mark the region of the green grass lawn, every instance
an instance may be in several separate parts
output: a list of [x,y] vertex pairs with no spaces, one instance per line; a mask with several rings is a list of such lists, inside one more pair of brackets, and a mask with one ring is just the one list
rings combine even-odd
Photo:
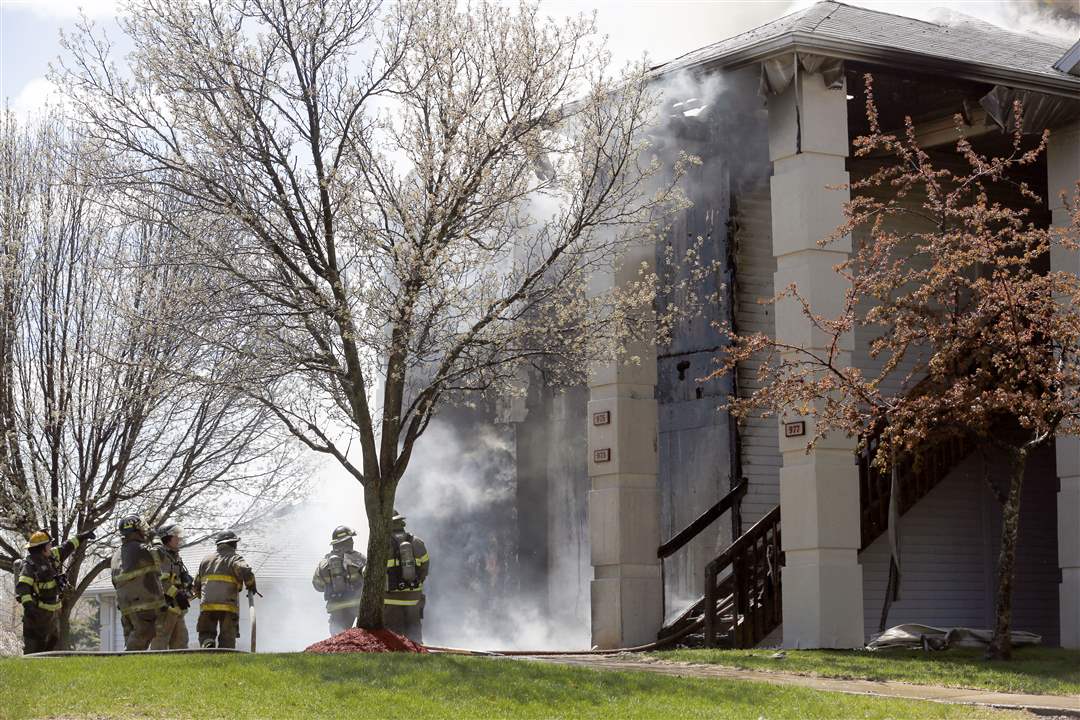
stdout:
[[319,718],[365,718],[422,720],[432,718],[660,718],[674,720],[736,718],[1019,718],[1025,715],[968,707],[837,694],[751,682],[677,678],[641,672],[609,672],[531,662],[455,656],[282,654],[278,655],[211,655],[0,659],[0,717],[12,720],[27,718],[176,718]]
[[817,675],[826,677],[900,681],[911,683],[982,689],[1006,692],[1069,695],[1080,694],[1080,651],[1041,647],[1014,649],[1014,660],[1007,662],[991,662],[983,659],[983,650],[955,649],[942,652],[925,653],[921,651],[899,650],[871,652],[866,651],[788,650],[784,659],[772,659],[774,650],[718,650],[702,649],[666,651],[653,654],[657,658],[675,661],[714,664],[738,668]]

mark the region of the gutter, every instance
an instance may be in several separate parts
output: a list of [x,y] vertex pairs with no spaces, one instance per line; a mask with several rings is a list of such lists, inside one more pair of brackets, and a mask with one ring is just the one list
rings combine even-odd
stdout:
[[931,56],[915,52],[869,45],[860,42],[822,36],[797,31],[764,40],[721,54],[695,61],[675,60],[653,68],[650,74],[657,78],[682,70],[706,71],[723,68],[735,69],[791,52],[806,52],[849,60],[885,65],[966,80],[1027,90],[1074,99],[1080,98],[1080,81],[1065,75],[1040,74],[992,65]]

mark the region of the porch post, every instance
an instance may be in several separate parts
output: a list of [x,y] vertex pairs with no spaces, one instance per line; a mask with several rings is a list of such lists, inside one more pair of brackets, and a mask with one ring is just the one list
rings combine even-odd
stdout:
[[[1056,438],[1056,461],[1060,487],[1057,497],[1057,522],[1059,566],[1061,570],[1061,583],[1059,587],[1060,641],[1062,647],[1080,648],[1080,437],[1069,436]],[[1061,227],[1068,224],[1067,211],[1060,196],[1063,191],[1071,196],[1076,190],[1076,183],[1080,178],[1080,123],[1073,124],[1052,130],[1047,153],[1048,181],[1048,205],[1053,214],[1053,224]],[[1066,271],[1080,275],[1080,255],[1055,248],[1051,255],[1051,266],[1054,271]]]
[[[627,647],[654,641],[662,623],[660,566],[656,551],[660,543],[657,446],[656,351],[652,344],[638,344],[626,354],[641,359],[635,363],[612,362],[592,367],[589,381],[590,397],[587,420],[588,470],[592,488],[588,494],[588,519],[594,577],[591,583],[591,621],[592,643],[601,648]],[[637,272],[643,261],[653,265],[655,249],[648,244],[622,256],[614,272],[593,282],[596,294],[637,278]]]
[[[855,440],[842,437],[828,437],[807,455],[804,437],[787,438],[780,426],[782,539],[786,562],[783,572],[783,645],[788,648],[851,648],[863,646],[863,587],[858,555],[860,540],[859,478],[854,456]],[[780,289],[794,282],[816,312],[830,317],[841,310],[847,283],[832,269],[852,251],[849,238],[821,249],[817,244],[843,222],[842,207],[850,193],[825,188],[848,181],[845,163],[849,148],[846,89],[826,87],[821,75],[800,72],[785,91],[768,99],[770,156],[773,163],[771,186],[773,253],[778,263],[773,286]],[[786,302],[776,305],[776,339],[805,348],[826,349],[827,338],[811,327],[796,303]],[[849,337],[843,341],[843,354],[849,364],[854,341]],[[813,432],[810,418],[787,418],[805,420],[807,436]]]

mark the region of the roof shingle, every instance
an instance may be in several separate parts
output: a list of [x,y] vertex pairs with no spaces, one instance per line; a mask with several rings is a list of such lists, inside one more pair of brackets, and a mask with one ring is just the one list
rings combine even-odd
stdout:
[[807,37],[828,42],[851,43],[866,48],[912,54],[976,66],[1007,69],[1015,72],[1057,80],[1075,80],[1080,94],[1080,78],[1074,78],[1052,66],[1069,50],[1070,43],[1055,38],[1012,32],[965,15],[953,13],[947,22],[929,22],[848,5],[830,0],[825,0],[798,12],[788,15],[749,31],[701,48],[653,69],[661,75],[715,61],[723,65],[726,58],[788,35]]

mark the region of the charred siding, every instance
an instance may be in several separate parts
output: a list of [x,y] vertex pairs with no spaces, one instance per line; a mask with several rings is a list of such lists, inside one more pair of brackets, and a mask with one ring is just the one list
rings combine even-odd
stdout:
[[[716,320],[730,321],[731,304],[721,294],[729,284],[728,226],[730,195],[727,165],[714,156],[689,171],[687,187],[694,204],[674,222],[666,243],[657,248],[658,269],[671,279],[691,280],[699,298],[709,298],[704,311],[679,320],[666,347],[659,348],[657,371],[659,485],[661,501],[661,534],[665,539],[678,532],[725,495],[731,483],[730,419],[723,406],[732,389],[731,377],[706,378],[714,372],[717,352],[726,339]],[[702,595],[705,565],[730,541],[730,523],[726,518],[719,521],[666,561],[666,588],[669,609],[680,607]],[[700,252],[702,268],[717,263],[719,270],[696,279],[696,266],[685,262],[690,249]],[[680,292],[661,299],[660,308],[687,305],[687,298]]]

